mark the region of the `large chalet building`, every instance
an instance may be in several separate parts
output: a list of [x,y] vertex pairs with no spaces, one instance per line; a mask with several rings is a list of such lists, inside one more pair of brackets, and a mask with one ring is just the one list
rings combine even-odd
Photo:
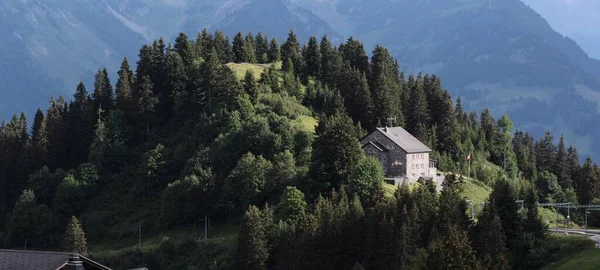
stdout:
[[401,178],[408,179],[410,183],[415,181],[422,177],[426,179],[436,177],[437,171],[435,161],[430,159],[430,154],[432,150],[401,127],[385,127],[377,129],[360,140],[363,149],[365,153],[378,159],[383,167],[386,177],[399,179]]

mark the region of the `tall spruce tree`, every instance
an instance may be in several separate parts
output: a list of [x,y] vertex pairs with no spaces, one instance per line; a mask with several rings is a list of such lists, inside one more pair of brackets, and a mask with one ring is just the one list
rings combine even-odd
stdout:
[[282,44],[281,51],[281,59],[291,59],[295,69],[294,72],[296,74],[300,74],[303,68],[302,61],[303,61],[301,53],[301,46],[298,40],[296,35],[293,30],[289,31],[287,40]]
[[94,101],[93,111],[96,112],[101,108],[106,112],[112,108],[114,99],[113,91],[112,86],[109,79],[108,74],[106,69],[99,69],[95,76],[94,91],[92,96]]
[[81,161],[86,159],[88,155],[89,146],[93,138],[93,130],[95,114],[92,110],[92,102],[83,82],[80,82],[77,87],[73,100],[69,106],[70,110],[69,117],[69,136],[74,139],[69,145],[69,167],[73,168],[77,166]]
[[153,84],[148,76],[144,76],[140,85],[140,96],[138,100],[138,105],[140,109],[140,113],[144,116],[145,120],[145,125],[146,135],[148,135],[150,131],[150,122],[153,117],[154,111],[155,111],[155,107],[158,102],[158,98],[155,97],[153,93]]
[[503,270],[511,269],[508,260],[508,251],[505,244],[506,238],[502,229],[501,221],[494,204],[487,203],[478,218],[478,221],[473,230],[473,246],[481,263],[490,269]]
[[364,73],[362,73],[357,69],[352,67],[347,60],[342,70],[341,77],[338,88],[344,100],[345,106],[347,108],[349,116],[353,119],[354,123],[360,123],[365,127],[369,128],[373,127],[374,123],[372,123],[372,107],[371,96],[367,79]]
[[65,232],[63,240],[63,250],[68,252],[72,252],[83,255],[87,255],[87,243],[84,231],[78,219],[73,216],[70,220]]
[[131,116],[131,111],[134,107],[135,103],[134,102],[133,90],[132,89],[134,85],[134,76],[133,72],[130,67],[128,59],[125,57],[118,72],[118,79],[116,85],[116,106],[125,113],[129,116]]
[[311,177],[315,182],[315,190],[328,191],[334,189],[339,189],[340,185],[344,185],[348,183],[353,169],[357,166],[364,155],[360,147],[351,119],[343,113],[338,112],[330,116],[326,116],[321,119],[316,129],[317,137],[313,146],[313,157],[310,172]]
[[318,78],[316,77],[320,74],[321,60],[321,54],[318,42],[316,37],[312,36],[309,41],[307,46],[305,50],[303,50],[303,56],[306,63],[305,69],[302,74],[306,77]]
[[567,151],[563,135],[561,134],[559,144],[557,149],[556,158],[555,164],[553,172],[557,177],[560,184],[562,188],[566,188],[572,186],[572,182],[568,174],[569,170]]
[[247,56],[246,42],[241,32],[238,32],[235,36],[233,40],[232,48],[233,50],[233,61],[237,63],[240,63],[247,62],[247,60],[248,54]]
[[238,245],[236,255],[238,269],[266,269],[267,267],[266,262],[269,256],[269,250],[265,224],[263,220],[264,218],[260,210],[254,206],[250,206],[244,215],[244,217],[238,237]]
[[401,87],[398,83],[397,78],[395,78],[394,65],[392,58],[387,50],[387,49],[377,45],[373,52],[371,63],[371,77],[369,78],[372,101],[374,105],[374,122],[389,123],[388,119],[395,119],[393,126],[404,126],[405,120],[402,110],[402,106],[400,101],[401,91]]
[[407,109],[410,114],[406,115],[407,119],[407,130],[417,138],[422,141],[427,141],[427,131],[422,128],[430,122],[429,115],[429,110],[427,106],[427,102],[424,87],[424,83],[423,78],[420,73],[417,78],[414,86],[410,89],[410,93],[411,107]]
[[369,74],[370,68],[369,59],[365,52],[364,45],[360,41],[356,40],[352,37],[349,37],[345,43],[341,44],[339,49],[343,57],[344,61],[349,61],[351,66],[357,69],[362,73]]
[[256,57],[258,63],[264,64],[269,62],[268,51],[269,53],[269,41],[267,36],[262,34],[261,32],[258,32],[255,38],[255,42],[254,45]]
[[269,46],[268,57],[270,62],[274,63],[274,62],[282,60],[281,59],[281,52],[279,44],[277,39],[275,38],[274,38],[270,41]]
[[255,41],[254,37],[250,31],[246,36],[245,39],[246,62],[251,63],[256,63],[257,59],[255,47]]

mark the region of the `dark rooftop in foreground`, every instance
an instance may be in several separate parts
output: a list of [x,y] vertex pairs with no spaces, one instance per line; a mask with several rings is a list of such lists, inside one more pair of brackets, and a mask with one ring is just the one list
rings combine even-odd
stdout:
[[30,269],[41,270],[109,270],[111,269],[81,255],[72,253],[60,252],[35,251],[23,250],[8,250],[0,249],[0,269],[5,270],[26,270]]

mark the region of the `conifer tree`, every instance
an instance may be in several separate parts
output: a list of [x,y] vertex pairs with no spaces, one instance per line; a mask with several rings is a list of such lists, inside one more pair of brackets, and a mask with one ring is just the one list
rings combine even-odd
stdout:
[[254,37],[250,31],[245,38],[245,48],[246,62],[251,63],[255,63],[257,62],[257,58],[255,48],[255,42]]
[[65,131],[68,125],[66,112],[66,105],[63,97],[61,95],[57,100],[51,99],[51,105],[47,112],[46,123],[46,128],[48,140],[47,148],[48,150],[48,157],[52,158],[48,160],[50,169],[55,170],[63,166],[66,159],[68,139]]
[[269,44],[269,52],[268,50],[269,62],[273,63],[281,60],[281,54],[280,47],[276,38],[273,38]]
[[294,73],[299,74],[302,69],[302,65],[301,63],[302,59],[301,52],[301,46],[298,40],[296,35],[293,30],[289,31],[287,40],[282,44],[281,51],[281,59],[291,59],[294,66]]
[[97,168],[101,168],[103,163],[105,152],[108,146],[108,132],[102,119],[103,118],[99,118],[97,122],[94,138],[90,146],[89,152],[89,156],[88,161],[92,164],[94,164]]
[[244,88],[245,92],[249,95],[251,101],[254,103],[257,101],[259,92],[259,86],[256,80],[255,79],[254,75],[251,70],[248,70],[245,75],[244,80]]
[[72,216],[72,217],[66,229],[63,240],[63,249],[68,252],[74,252],[83,255],[87,255],[87,243],[84,231],[79,221],[76,217]]
[[204,59],[207,59],[213,47],[213,39],[212,34],[208,32],[207,28],[203,28],[203,29],[198,35],[196,39],[195,45],[195,49],[198,55]]
[[345,106],[348,110],[348,113],[355,123],[359,122],[364,126],[370,129],[373,125],[372,120],[372,105],[369,87],[367,79],[364,73],[362,73],[357,69],[352,67],[347,60],[342,70],[341,77],[338,88],[339,88],[343,98]]
[[225,36],[223,32],[218,30],[216,30],[213,36],[212,45],[211,51],[213,49],[217,52],[219,56],[218,58],[220,63],[226,63],[232,61],[233,57],[232,47],[230,42],[229,37]]
[[[506,247],[511,253],[511,257],[515,257],[519,252],[520,242],[523,229],[519,212],[519,206],[514,202],[517,200],[514,188],[505,180],[498,180],[489,198],[489,201],[497,211],[501,221],[503,231],[506,237]],[[511,266],[512,264],[512,258],[511,260]]]
[[255,42],[254,46],[256,54],[257,62],[263,64],[268,63],[269,61],[268,53],[269,51],[269,41],[267,36],[262,34],[263,33],[259,32],[258,33],[255,38]]
[[343,57],[344,61],[349,61],[351,66],[357,69],[362,73],[369,74],[370,70],[369,61],[368,55],[367,57],[363,44],[360,41],[356,40],[352,37],[349,37],[345,43],[341,44],[339,49]]
[[310,39],[306,48],[303,52],[303,56],[306,63],[305,69],[303,72],[304,76],[307,77],[317,78],[320,73],[320,68],[322,60],[321,59],[321,54],[318,42],[316,37],[312,36]]
[[158,98],[154,97],[153,90],[153,85],[148,76],[144,76],[140,85],[141,89],[140,90],[140,96],[138,101],[138,105],[142,114],[145,118],[146,123],[145,128],[146,126],[146,135],[150,134],[149,133],[150,127],[150,120],[152,119],[156,104],[158,103]]
[[374,105],[374,116],[376,120],[382,123],[389,123],[389,119],[395,118],[393,125],[396,126],[404,126],[405,120],[402,110],[402,106],[400,100],[401,87],[395,77],[395,73],[393,70],[393,62],[388,50],[380,46],[378,46],[374,49],[371,64],[371,77],[369,78],[372,101]]
[[112,108],[114,98],[113,93],[112,85],[110,83],[106,69],[99,69],[95,77],[94,92],[92,96],[94,101],[93,111],[96,112],[101,108],[106,112]]
[[598,175],[594,168],[593,162],[589,156],[588,156],[585,161],[579,172],[578,172],[576,180],[574,184],[580,204],[590,204],[594,198],[600,184],[600,180]]
[[234,38],[233,41],[233,54],[234,58],[233,61],[237,63],[247,62],[247,55],[246,42],[241,32],[238,32]]
[[355,130],[350,118],[344,114],[339,112],[329,116],[322,118],[316,130],[317,137],[314,143],[313,150],[313,157],[310,172],[311,178],[315,181],[316,189],[319,190],[328,191],[335,188],[339,190],[340,185],[344,185],[348,183],[353,169],[357,166],[364,155],[360,147],[358,140],[355,135]]
[[554,171],[553,169],[555,164],[556,158],[556,147],[553,142],[555,140],[549,130],[545,134],[544,138],[539,140],[536,146],[536,161],[539,172],[546,171]]
[[[175,40],[174,48],[176,52],[180,55],[182,59],[185,64],[187,70],[191,70],[192,64],[194,59],[193,58],[193,53],[192,46],[186,34],[182,32],[181,32]],[[141,84],[141,80],[143,77],[143,75],[151,75],[149,74],[141,74],[142,76],[138,76],[138,79]]]
[[426,269],[479,269],[479,264],[471,247],[470,242],[464,230],[461,229],[454,225],[452,225],[448,228],[448,232],[444,234],[440,240],[433,242],[428,248],[428,255],[426,265]]
[[[415,84],[410,91],[410,100],[412,106],[408,109],[409,113],[406,117],[407,117],[407,130],[417,138],[422,141],[426,141],[427,136],[426,131],[422,129],[429,121],[429,111],[427,106],[427,102],[424,87],[424,82],[420,73],[416,80]],[[418,126],[421,125],[421,128]]]
[[484,206],[483,211],[478,218],[477,224],[474,228],[474,234],[473,238],[474,244],[474,248],[482,264],[486,266],[490,269],[505,270],[511,269],[508,260],[507,249],[505,243],[506,238],[503,231],[501,222],[494,205],[489,203]]
[[118,79],[116,85],[116,106],[125,113],[131,117],[134,104],[135,106],[134,99],[132,88],[134,85],[134,75],[131,69],[127,58],[125,57],[118,72]]
[[567,152],[563,135],[561,135],[556,155],[556,159],[554,168],[553,172],[557,177],[560,184],[562,188],[566,188],[573,185],[572,184],[568,174],[569,168]]
[[322,62],[320,68],[320,74],[319,78],[325,85],[331,88],[336,88],[337,81],[340,75],[343,64],[342,57],[335,47],[333,45],[325,35],[321,40],[319,47],[320,47],[321,56]]
[[88,156],[89,146],[93,138],[93,129],[95,116],[92,110],[92,103],[83,82],[80,82],[74,95],[74,99],[69,106],[69,136],[74,139],[69,145],[69,167],[76,167],[81,160],[85,160]]
[[265,225],[263,221],[263,217],[260,210],[254,206],[250,206],[246,212],[241,227],[238,238],[238,245],[236,255],[238,269],[266,269],[267,267],[266,262],[269,256],[269,252]]

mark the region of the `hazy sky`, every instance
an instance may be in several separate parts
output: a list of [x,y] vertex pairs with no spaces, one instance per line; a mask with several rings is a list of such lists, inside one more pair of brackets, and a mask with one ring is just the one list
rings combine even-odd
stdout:
[[600,0],[522,0],[545,18],[555,30],[565,35],[570,35],[579,32],[588,35],[600,35]]

